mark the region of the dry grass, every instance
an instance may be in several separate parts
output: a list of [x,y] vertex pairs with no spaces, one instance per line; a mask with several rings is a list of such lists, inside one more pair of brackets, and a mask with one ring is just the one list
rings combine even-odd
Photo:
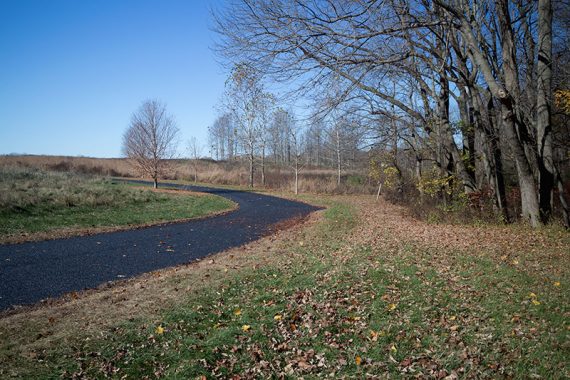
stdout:
[[[0,167],[13,167],[36,168],[49,171],[55,171],[118,177],[141,178],[140,173],[126,159],[118,158],[105,159],[97,158],[53,156],[33,156],[0,156]],[[337,186],[337,175],[334,169],[310,167],[302,170],[299,179],[299,190],[303,193],[328,194],[349,194],[374,193],[374,187],[368,181],[367,174],[358,170],[348,170],[343,173],[341,186]],[[249,179],[248,165],[244,162],[236,161],[217,162],[209,160],[199,160],[198,165],[198,182],[221,185],[247,186]],[[294,173],[292,168],[278,166],[271,163],[266,163],[266,183],[265,188],[274,190],[293,191],[294,187]],[[183,180],[191,182],[194,180],[194,168],[192,163],[188,160],[179,159],[170,161],[163,180]],[[255,188],[261,188],[261,173],[258,168],[255,173]]]
[[14,156],[0,156],[0,167],[13,167],[36,168],[48,171],[70,172],[108,176],[130,176],[136,174],[125,159],[117,159],[113,158],[109,159],[103,158],[77,157],[55,156],[38,156],[34,155]]

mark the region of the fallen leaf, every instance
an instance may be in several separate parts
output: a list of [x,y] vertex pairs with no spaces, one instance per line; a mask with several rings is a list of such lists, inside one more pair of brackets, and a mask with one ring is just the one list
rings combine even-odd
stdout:
[[362,358],[361,357],[357,355],[355,358],[355,364],[358,366],[360,366],[362,361]]
[[379,336],[378,332],[377,332],[373,330],[371,330],[370,333],[370,339],[373,341],[377,341],[378,339],[378,334]]
[[277,313],[274,317],[275,322],[276,321],[278,321],[282,320],[282,315],[278,314]]
[[242,331],[246,332],[251,330],[251,326],[249,325],[243,325],[242,327]]

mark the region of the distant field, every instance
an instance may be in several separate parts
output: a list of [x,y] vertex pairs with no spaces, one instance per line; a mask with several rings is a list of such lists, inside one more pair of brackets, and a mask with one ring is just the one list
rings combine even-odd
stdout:
[[233,208],[232,201],[216,196],[184,192],[156,192],[142,187],[114,183],[109,179],[69,173],[49,172],[37,169],[23,168],[1,168],[0,173],[0,242],[9,242],[26,240],[56,235],[64,235],[141,225],[199,217]]
[[[16,167],[27,168],[35,168],[48,171],[66,172],[113,177],[128,177],[141,178],[141,174],[124,158],[105,158],[50,156],[20,155],[0,156],[0,169]],[[299,183],[299,190],[303,193],[347,194],[374,193],[376,188],[369,180],[367,168],[344,168],[342,176],[342,184],[337,186],[337,173],[335,169],[320,167],[306,167],[300,172]],[[198,182],[220,185],[247,186],[249,175],[247,162],[238,159],[227,161],[215,161],[208,159],[200,159],[198,163]],[[286,191],[293,191],[294,175],[292,168],[287,165],[276,165],[269,159],[266,163],[266,183],[265,188]],[[168,161],[168,170],[161,180],[177,180],[194,181],[194,170],[193,163],[187,159],[176,159]],[[263,188],[261,182],[261,171],[259,167],[255,170],[255,189]]]

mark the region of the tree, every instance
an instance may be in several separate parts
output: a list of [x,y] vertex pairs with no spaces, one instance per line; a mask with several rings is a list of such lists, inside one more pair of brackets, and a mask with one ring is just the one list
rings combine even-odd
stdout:
[[167,113],[166,105],[156,100],[146,100],[131,117],[131,121],[129,126],[123,135],[123,141],[122,150],[124,155],[136,165],[143,175],[153,178],[154,188],[158,187],[158,178],[164,175],[164,171],[166,166],[166,160],[174,158],[178,142],[179,131],[172,116]]
[[194,173],[194,182],[198,182],[198,162],[202,153],[202,148],[198,143],[196,138],[195,137],[191,137],[188,142],[188,146],[187,147],[189,155],[190,158],[192,162],[192,166]]
[[258,109],[260,124],[258,130],[258,135],[259,147],[261,158],[261,178],[262,186],[265,187],[266,183],[265,167],[266,155],[268,145],[268,141],[270,137],[269,130],[270,132],[270,120],[275,104],[275,97],[271,94],[265,91],[262,95]]
[[[318,98],[329,88],[335,89],[331,107],[339,108],[350,103],[367,107],[372,115],[383,115],[392,120],[398,120],[397,143],[416,153],[418,180],[421,180],[421,166],[430,163],[441,178],[451,178],[466,195],[491,189],[497,209],[505,213],[505,183],[515,184],[520,193],[521,216],[533,226],[548,222],[553,212],[553,197],[555,185],[559,188],[561,210],[570,224],[559,162],[568,155],[568,146],[556,144],[555,137],[563,135],[564,123],[554,123],[552,89],[561,90],[556,74],[564,65],[557,65],[552,43],[556,36],[564,33],[564,7],[551,0],[511,0],[357,1],[345,0],[331,1],[235,0],[216,17],[216,29],[221,35],[217,50],[227,59],[245,62],[269,78],[295,85],[298,94]],[[553,7],[560,7],[562,12],[553,12]]]
[[249,186],[253,188],[254,182],[254,172],[255,156],[260,137],[260,131],[262,130],[261,109],[265,103],[264,102],[267,98],[264,92],[259,72],[248,65],[244,64],[238,64],[234,68],[226,84],[226,95],[227,107],[231,112],[237,128],[237,137],[245,151],[249,162]]
[[231,113],[225,111],[220,113],[214,122],[213,125],[208,128],[209,136],[208,135],[212,155],[218,160],[230,160],[234,158],[236,147],[236,132],[234,127]]
[[270,143],[269,143],[274,159],[275,164],[282,163],[290,164],[291,148],[290,131],[292,124],[291,112],[290,112],[280,107],[273,112],[273,119],[269,129],[269,137]]

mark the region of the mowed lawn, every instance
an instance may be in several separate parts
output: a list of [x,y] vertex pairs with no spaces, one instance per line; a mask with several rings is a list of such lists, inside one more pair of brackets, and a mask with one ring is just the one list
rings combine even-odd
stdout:
[[46,234],[73,233],[85,231],[95,232],[99,229],[108,229],[149,224],[200,217],[230,209],[235,206],[232,202],[222,197],[178,191],[153,191],[148,188],[112,182],[110,179],[89,177],[80,174],[48,172],[32,169],[13,168],[9,169],[0,169],[0,242],[35,237],[46,237]]
[[533,230],[519,226],[458,226],[424,223],[406,216],[404,210],[371,197],[308,198],[304,200],[330,207],[301,225],[193,265],[157,272],[112,288],[46,307],[6,316],[0,321],[0,375],[33,378],[159,378],[182,379],[228,378],[243,379],[266,378],[463,378],[568,378],[570,350],[569,233],[555,228]]

